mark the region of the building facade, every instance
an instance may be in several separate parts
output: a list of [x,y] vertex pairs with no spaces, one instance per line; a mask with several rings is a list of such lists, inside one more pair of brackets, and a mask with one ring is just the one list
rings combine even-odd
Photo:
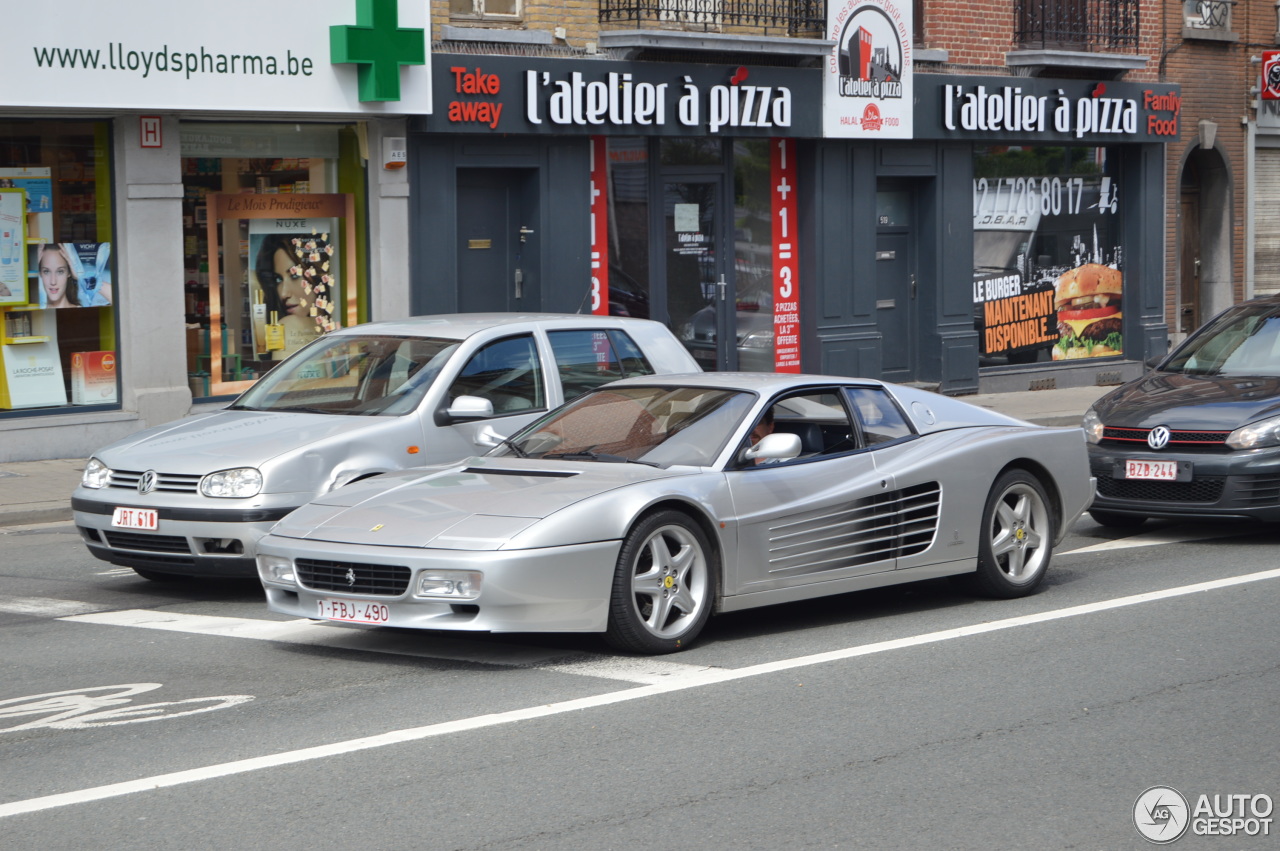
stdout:
[[1167,348],[1170,329],[1167,149],[1188,139],[1180,87],[1166,79],[1168,12],[1153,0],[983,0],[972,4],[895,0],[674,0],[640,5],[619,0],[323,0],[299,23],[287,8],[245,9],[219,19],[262,22],[252,34],[214,22],[195,33],[169,4],[148,0],[108,12],[90,4],[55,42],[32,23],[1,67],[41,83],[0,105],[0,223],[12,223],[0,255],[3,379],[0,389],[0,460],[85,455],[107,441],[225,403],[288,353],[335,326],[412,314],[499,310],[620,313],[664,321],[705,368],[826,372],[921,384],[949,394],[1122,382]]
[[[8,80],[0,109],[0,460],[86,456],[106,442],[217,404],[248,385],[278,359],[328,329],[379,315],[404,315],[408,301],[408,185],[403,167],[406,115],[430,109],[427,8],[405,3],[392,30],[418,30],[416,61],[392,67],[394,92],[376,91],[374,63],[362,61],[363,5],[349,0],[319,0],[304,16],[234,0],[194,28],[187,6],[145,0],[124,5],[64,4],[58,28],[42,26],[38,15],[12,15],[0,64]],[[259,21],[250,32],[235,21]]]

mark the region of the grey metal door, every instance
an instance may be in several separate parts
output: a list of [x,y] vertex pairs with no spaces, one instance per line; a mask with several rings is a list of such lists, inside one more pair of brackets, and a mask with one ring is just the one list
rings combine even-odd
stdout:
[[477,312],[535,310],[540,308],[539,265],[539,229],[536,219],[536,171],[528,169],[501,169],[468,168],[457,171],[458,309],[463,312]]
[[882,379],[899,382],[912,380],[914,376],[914,303],[915,291],[910,254],[910,234],[906,232],[881,232],[877,234],[876,251],[876,323],[882,337]]

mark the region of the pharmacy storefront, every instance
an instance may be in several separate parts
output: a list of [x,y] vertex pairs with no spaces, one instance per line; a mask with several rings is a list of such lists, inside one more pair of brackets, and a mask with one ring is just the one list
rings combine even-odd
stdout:
[[190,8],[160,0],[124,4],[62,3],[56,29],[29,15],[9,21],[0,74],[23,85],[8,87],[0,114],[0,461],[86,456],[101,444],[233,397],[282,357],[324,332],[379,315],[402,315],[407,309],[407,184],[404,143],[406,115],[430,112],[430,28],[425,4],[316,0],[302,14],[286,6],[227,0],[197,22]]

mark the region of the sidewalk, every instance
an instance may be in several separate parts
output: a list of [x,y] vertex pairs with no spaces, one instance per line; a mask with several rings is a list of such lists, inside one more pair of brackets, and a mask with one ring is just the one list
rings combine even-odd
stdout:
[[[0,462],[0,527],[71,520],[70,497],[79,482],[85,459],[58,459],[20,462]],[[1077,426],[1083,413],[1093,401],[1113,387],[1078,387],[1053,390],[982,394],[959,397],[964,401],[1043,425]]]

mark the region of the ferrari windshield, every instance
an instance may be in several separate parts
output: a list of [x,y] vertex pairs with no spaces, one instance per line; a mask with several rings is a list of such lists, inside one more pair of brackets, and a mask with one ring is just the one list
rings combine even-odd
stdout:
[[1198,375],[1258,376],[1267,377],[1280,376],[1280,316],[1273,305],[1240,305],[1220,316],[1193,338],[1159,369],[1164,372],[1179,372]]
[[229,407],[234,410],[306,412],[341,415],[398,415],[407,413],[416,407],[458,344],[457,340],[418,337],[337,335],[322,337],[279,364]]
[[755,400],[755,394],[716,388],[643,386],[599,390],[584,396],[535,423],[498,448],[494,453],[546,459],[637,462],[664,467],[676,465],[710,466]]

